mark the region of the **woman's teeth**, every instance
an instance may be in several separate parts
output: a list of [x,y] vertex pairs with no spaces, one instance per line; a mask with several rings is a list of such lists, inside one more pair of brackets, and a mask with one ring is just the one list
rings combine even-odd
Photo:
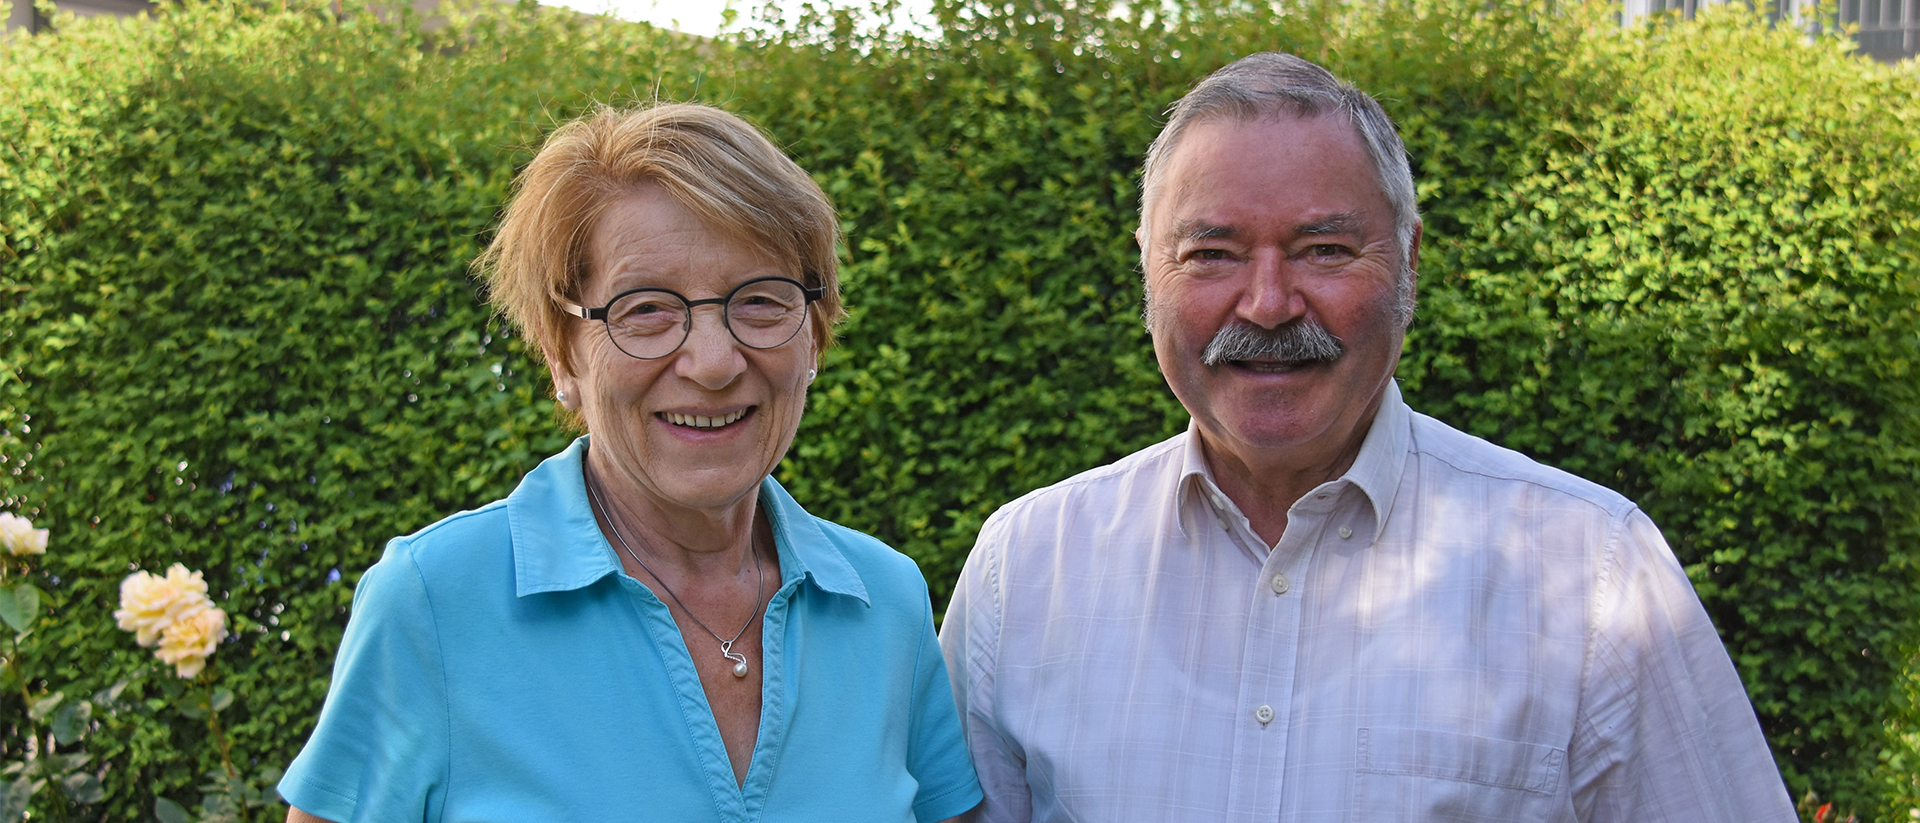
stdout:
[[672,413],[663,413],[662,416],[669,422],[676,425],[705,429],[723,427],[739,420],[748,412],[746,408],[720,416],[693,415]]

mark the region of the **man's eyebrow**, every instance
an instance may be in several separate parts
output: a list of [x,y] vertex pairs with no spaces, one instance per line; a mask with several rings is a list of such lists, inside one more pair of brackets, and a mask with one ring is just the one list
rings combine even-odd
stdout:
[[1211,223],[1199,220],[1190,220],[1181,222],[1173,226],[1169,234],[1170,239],[1189,241],[1231,238],[1237,235],[1238,231],[1232,226]]
[[1356,212],[1343,212],[1297,226],[1296,232],[1306,235],[1324,235],[1359,232],[1366,223]]

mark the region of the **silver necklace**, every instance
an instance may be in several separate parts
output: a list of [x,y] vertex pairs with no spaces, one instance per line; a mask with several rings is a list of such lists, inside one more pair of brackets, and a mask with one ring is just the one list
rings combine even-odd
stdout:
[[744,653],[733,651],[733,646],[755,622],[762,606],[764,577],[759,554],[750,538],[749,549],[754,558],[756,574],[756,592],[755,609],[746,622],[731,640],[722,638],[695,615],[665,582],[663,578],[653,571],[627,543],[621,534],[608,507],[601,501],[589,476],[586,484],[591,499],[605,518],[621,548],[661,585],[675,603],[720,644],[723,657],[734,662],[731,673],[737,678],[743,678],[749,673],[749,667]]

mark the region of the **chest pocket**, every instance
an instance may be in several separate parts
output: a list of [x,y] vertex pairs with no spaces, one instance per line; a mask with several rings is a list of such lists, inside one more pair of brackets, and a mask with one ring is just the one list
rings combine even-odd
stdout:
[[1562,788],[1566,751],[1551,746],[1431,730],[1396,728],[1365,728],[1358,730],[1356,798],[1357,821],[1473,821],[1484,823],[1572,819],[1570,805]]

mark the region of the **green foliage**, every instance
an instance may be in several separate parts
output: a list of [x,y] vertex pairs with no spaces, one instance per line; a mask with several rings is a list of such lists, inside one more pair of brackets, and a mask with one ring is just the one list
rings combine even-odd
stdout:
[[822,369],[782,479],[816,513],[877,535],[919,559],[940,605],[984,517],[1009,498],[1164,438],[1185,424],[1140,327],[1134,229],[1138,164],[1166,106],[1203,74],[1246,52],[1281,47],[1316,59],[1381,97],[1408,137],[1426,217],[1419,317],[1400,374],[1416,408],[1630,494],[1663,526],[1727,640],[1797,797],[1810,789],[1869,820],[1901,816],[1917,800],[1914,710],[1920,512],[1906,499],[1919,465],[1920,75],[1851,58],[1840,40],[1809,41],[1736,12],[1619,31],[1604,8],[1435,0],[1396,4],[1140,4],[943,0],[932,38],[863,26],[853,10],[804,11],[794,24],[710,42],[522,6],[459,15],[445,28],[298,3],[283,11],[195,2],[144,21],[60,20],[60,34],[0,42],[0,503],[54,530],[30,609],[10,589],[0,620],[47,615],[20,656],[32,680],[0,688],[0,748],[14,758],[28,733],[22,701],[100,689],[145,670],[149,659],[111,624],[117,582],[134,568],[201,567],[236,633],[220,653],[221,685],[242,697],[220,711],[244,780],[225,778],[179,683],[135,677],[116,698],[135,708],[51,720],[58,746],[83,745],[102,788],[99,819],[182,819],[197,788],[208,816],[246,809],[311,728],[355,581],[387,538],[498,496],[566,440],[546,402],[547,379],[516,336],[489,315],[466,268],[541,132],[595,103],[700,98],[764,124],[835,198],[848,232],[844,280],[851,316]]

